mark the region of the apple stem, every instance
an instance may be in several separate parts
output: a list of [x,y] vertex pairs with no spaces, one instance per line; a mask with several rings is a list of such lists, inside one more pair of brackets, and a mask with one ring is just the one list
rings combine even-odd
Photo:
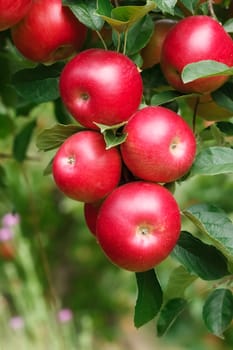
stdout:
[[106,44],[101,34],[97,29],[96,32],[98,36],[101,41],[101,43],[102,43],[105,50],[107,50],[108,49]]
[[195,133],[196,126],[196,122],[198,107],[200,102],[200,98],[199,95],[196,99],[193,112],[192,125],[193,132]]
[[209,12],[212,18],[213,17],[215,19],[217,19],[217,17],[214,11],[213,5],[213,1],[212,0],[208,0],[208,6]]
[[127,38],[128,36],[128,28],[125,32],[124,37],[124,43],[123,50],[123,54],[126,54]]
[[115,7],[118,7],[119,5],[119,4],[118,0],[114,0]]
[[120,52],[121,40],[121,35],[117,30],[117,43],[118,41],[117,46],[117,52]]

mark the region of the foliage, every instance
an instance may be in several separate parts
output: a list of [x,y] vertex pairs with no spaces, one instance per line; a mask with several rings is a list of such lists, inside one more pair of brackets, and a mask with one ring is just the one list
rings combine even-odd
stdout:
[[[54,153],[67,137],[82,129],[64,109],[60,99],[58,84],[60,74],[66,62],[59,62],[47,66],[29,62],[16,51],[11,41],[9,31],[1,32],[0,64],[4,68],[0,78],[0,190],[1,198],[0,211],[2,215],[9,211],[19,213],[22,219],[21,224],[22,232],[16,233],[18,255],[14,261],[1,262],[0,290],[3,295],[13,293],[12,280],[30,281],[32,289],[27,290],[28,285],[22,286],[20,299],[29,305],[17,305],[18,296],[10,295],[15,301],[11,304],[10,313],[16,311],[23,316],[34,313],[45,322],[54,317],[43,300],[42,293],[50,294],[53,289],[48,278],[47,255],[53,271],[59,268],[68,261],[71,269],[71,278],[77,278],[83,284],[83,295],[96,284],[96,296],[90,293],[89,297],[97,299],[93,304],[94,313],[98,314],[103,310],[114,318],[114,310],[128,310],[129,305],[110,296],[104,302],[102,294],[106,284],[104,273],[111,275],[110,280],[124,300],[124,287],[132,297],[133,279],[127,285],[128,275],[117,271],[115,267],[106,266],[104,258],[97,253],[93,237],[86,237],[80,204],[61,198],[49,177],[43,178],[43,171],[50,175]],[[167,282],[163,278],[163,266],[147,272],[136,274],[137,295],[134,316],[135,327],[140,327],[152,320],[156,321],[157,336],[162,336],[179,321],[181,314],[186,315],[199,297],[201,305],[201,315],[208,331],[221,338],[228,338],[232,331],[233,309],[232,281],[233,263],[232,185],[233,159],[233,118],[208,124],[196,115],[187,103],[188,95],[174,90],[166,83],[158,65],[141,72],[145,88],[143,105],[162,105],[179,112],[195,131],[198,143],[197,156],[189,174],[175,184],[175,195],[180,203],[183,219],[183,230],[177,245],[168,260],[169,269],[165,272]],[[107,0],[89,1],[78,1],[64,0],[63,4],[71,9],[75,16],[92,31],[97,31],[101,35],[101,30],[106,24],[112,28],[112,41],[104,44],[107,48],[124,52],[141,67],[142,61],[140,51],[148,42],[152,34],[154,19],[166,17],[179,19],[191,14],[195,15],[209,13],[207,4],[198,5],[198,1],[115,1],[116,7]],[[229,75],[229,81],[212,94],[213,100],[233,113],[232,70],[213,61],[203,61],[184,67],[183,80],[187,82],[206,76],[224,74]],[[125,141],[121,124],[110,127],[100,125],[108,149]],[[229,18],[229,0],[213,7],[217,17],[229,32],[233,32],[232,22]],[[79,300],[73,299],[68,306],[82,310],[84,320],[88,302],[82,294]],[[70,294],[78,292],[74,282],[70,290],[58,293],[62,302],[68,302]],[[198,296],[191,290],[198,288],[200,282],[204,291]],[[85,264],[87,271],[77,266],[77,271],[73,271],[78,261]],[[211,195],[205,198],[206,181],[210,186]],[[223,194],[230,192],[231,196],[227,205]],[[198,183],[200,193],[196,193],[192,184]],[[91,42],[88,38],[83,49],[91,47]],[[28,241],[36,253],[31,256]],[[75,237],[74,229],[77,225],[80,230]],[[107,320],[96,317],[97,324]],[[219,201],[212,193],[220,193]],[[105,41],[102,37],[99,46]],[[56,250],[63,256],[56,255]],[[223,189],[227,183],[229,188]],[[92,271],[94,265],[97,272]],[[118,284],[114,279],[119,278]],[[82,308],[82,301],[86,306]]]

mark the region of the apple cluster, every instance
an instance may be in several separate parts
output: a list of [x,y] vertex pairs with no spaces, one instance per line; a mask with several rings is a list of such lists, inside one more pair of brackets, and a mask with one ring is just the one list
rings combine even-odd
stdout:
[[[108,258],[119,267],[132,271],[143,271],[151,269],[167,257],[175,245],[179,237],[181,224],[179,207],[171,192],[163,185],[176,181],[188,172],[194,160],[196,149],[195,137],[191,129],[181,116],[168,108],[156,106],[142,106],[143,84],[140,72],[134,62],[124,54],[115,51],[92,48],[80,52],[67,63],[61,73],[59,85],[62,101],[70,113],[84,129],[68,137],[59,148],[53,160],[52,172],[57,187],[67,196],[75,200],[84,202],[84,212],[87,225],[96,237],[99,244]],[[108,148],[99,125],[113,126],[120,125],[120,132],[127,137],[120,145]]]
[[[10,28],[12,40],[19,52],[29,60],[39,63],[50,64],[60,60],[69,59],[61,73],[59,84],[60,95],[65,107],[83,129],[67,138],[57,151],[53,160],[52,171],[54,180],[58,188],[68,197],[84,203],[84,214],[87,225],[108,258],[119,267],[132,271],[143,271],[151,269],[165,259],[171,252],[179,237],[181,226],[180,210],[174,196],[166,187],[186,175],[193,164],[196,152],[196,142],[194,133],[188,124],[179,114],[163,106],[142,105],[144,88],[140,71],[133,61],[123,53],[96,48],[82,49],[87,37],[87,27],[78,20],[67,6],[63,6],[61,0],[6,0],[0,3],[0,31]],[[233,63],[233,44],[232,39],[215,19],[205,15],[187,16],[180,21],[164,19],[155,22],[155,30],[148,45],[140,52],[143,61],[142,70],[159,63],[165,78],[171,87],[183,93],[197,93],[209,101],[210,93],[225,83],[228,77],[224,75],[201,78],[185,84],[182,80],[181,75],[184,67],[190,63],[206,60],[217,61],[231,67]],[[123,136],[120,142],[110,148],[106,143],[102,131],[106,127]]]

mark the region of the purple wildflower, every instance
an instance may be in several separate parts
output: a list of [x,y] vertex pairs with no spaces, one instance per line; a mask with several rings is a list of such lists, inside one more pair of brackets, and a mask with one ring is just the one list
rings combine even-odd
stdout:
[[8,213],[4,215],[2,219],[2,225],[5,227],[12,227],[18,224],[19,224],[20,219],[19,215],[15,213],[16,214],[10,213]]
[[65,323],[71,321],[73,317],[73,314],[71,310],[66,308],[65,309],[61,309],[58,313],[58,319],[61,323]]

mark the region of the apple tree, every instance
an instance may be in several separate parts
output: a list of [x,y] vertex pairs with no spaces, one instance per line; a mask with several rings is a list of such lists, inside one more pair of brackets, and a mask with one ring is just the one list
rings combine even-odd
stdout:
[[[158,336],[164,335],[180,314],[189,308],[188,288],[201,280],[206,289],[202,309],[202,317],[208,331],[221,338],[233,321],[233,226],[230,215],[214,203],[196,202],[183,207],[176,198],[177,191],[182,192],[183,186],[195,177],[211,178],[221,174],[233,174],[233,40],[233,7],[231,1],[161,0],[96,0],[37,0],[30,6],[20,20],[9,19],[9,25],[4,24],[0,2],[0,62],[1,66],[0,89],[0,102],[1,138],[14,133],[11,146],[13,158],[22,165],[31,158],[27,151],[36,133],[35,147],[50,157],[47,167],[41,170],[41,176],[52,176],[62,194],[84,203],[86,223],[111,262],[134,273],[138,292],[134,313],[134,327],[140,327],[154,319]],[[52,106],[57,123],[45,128],[38,123],[38,111],[46,102]],[[167,281],[163,283],[158,267],[168,256],[174,264]],[[0,150],[0,185],[3,192],[7,182],[4,160],[9,156]],[[18,126],[18,115],[25,116],[25,122]],[[143,192],[144,185],[148,182],[152,190]],[[150,198],[155,190],[156,200]]]

